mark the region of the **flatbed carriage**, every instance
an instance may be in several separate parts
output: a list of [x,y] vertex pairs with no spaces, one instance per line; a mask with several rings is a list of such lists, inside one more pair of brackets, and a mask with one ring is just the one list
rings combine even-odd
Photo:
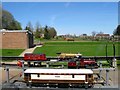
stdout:
[[66,60],[66,58],[81,58],[82,56],[82,54],[77,53],[79,54],[67,53],[59,53],[61,54],[57,57],[61,60]]
[[88,87],[89,86],[93,86],[94,83],[92,82],[94,81],[93,76],[93,71],[90,69],[27,69],[24,73],[24,79],[27,84],[29,84],[30,81],[33,84],[60,84],[65,85],[67,84],[68,86],[73,85],[83,85]]

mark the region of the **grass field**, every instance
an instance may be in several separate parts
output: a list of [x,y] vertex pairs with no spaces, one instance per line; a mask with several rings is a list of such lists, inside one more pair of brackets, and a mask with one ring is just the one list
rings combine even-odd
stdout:
[[[63,41],[65,42],[60,41],[60,42],[58,41],[54,41],[56,42],[45,42],[43,46],[43,47],[36,48],[34,52],[35,53],[44,53],[48,56],[57,56],[56,52],[57,54],[58,52],[71,53],[80,53],[84,56],[103,56],[107,55],[105,53],[106,47],[105,49],[106,45],[106,42],[71,42]],[[108,55],[108,56],[112,56],[113,54],[113,44],[114,43],[111,42],[107,43],[108,49],[107,47]],[[118,47],[120,47],[120,42],[118,45],[117,41],[115,44],[116,48],[116,54],[118,57]]]
[[0,49],[0,55],[5,56],[17,56],[21,54],[24,50],[25,49]]

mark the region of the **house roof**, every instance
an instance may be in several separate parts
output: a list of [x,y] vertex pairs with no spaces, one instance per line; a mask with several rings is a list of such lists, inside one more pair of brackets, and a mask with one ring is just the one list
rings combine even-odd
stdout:
[[5,32],[3,33],[7,32],[12,33],[17,32],[21,33],[19,32],[24,33],[22,32],[26,33],[27,33],[27,32],[32,34],[30,31],[26,30],[10,30],[0,29],[0,32]]
[[96,36],[111,36],[108,34],[96,34]]

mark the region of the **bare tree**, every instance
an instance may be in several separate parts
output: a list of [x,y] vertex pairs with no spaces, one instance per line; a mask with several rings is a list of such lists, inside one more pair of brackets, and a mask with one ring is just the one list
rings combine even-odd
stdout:
[[96,31],[92,31],[92,35],[93,37],[98,33]]
[[25,28],[25,29],[30,31],[33,32],[33,27],[30,21],[29,21],[26,27]]
[[105,33],[101,31],[99,32],[97,33],[99,34],[103,34]]

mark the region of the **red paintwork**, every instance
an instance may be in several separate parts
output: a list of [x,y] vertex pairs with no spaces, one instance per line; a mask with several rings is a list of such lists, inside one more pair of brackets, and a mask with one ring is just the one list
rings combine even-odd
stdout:
[[22,62],[20,61],[18,61],[17,64],[19,67],[22,67]]
[[91,65],[92,64],[96,64],[96,61],[94,60],[85,59],[81,59],[80,62],[80,66]]
[[44,54],[38,54],[26,53],[28,54],[24,54],[24,60],[44,60],[42,61],[47,60],[46,55]]
[[76,65],[77,67],[76,62],[68,62],[68,67],[76,67]]

